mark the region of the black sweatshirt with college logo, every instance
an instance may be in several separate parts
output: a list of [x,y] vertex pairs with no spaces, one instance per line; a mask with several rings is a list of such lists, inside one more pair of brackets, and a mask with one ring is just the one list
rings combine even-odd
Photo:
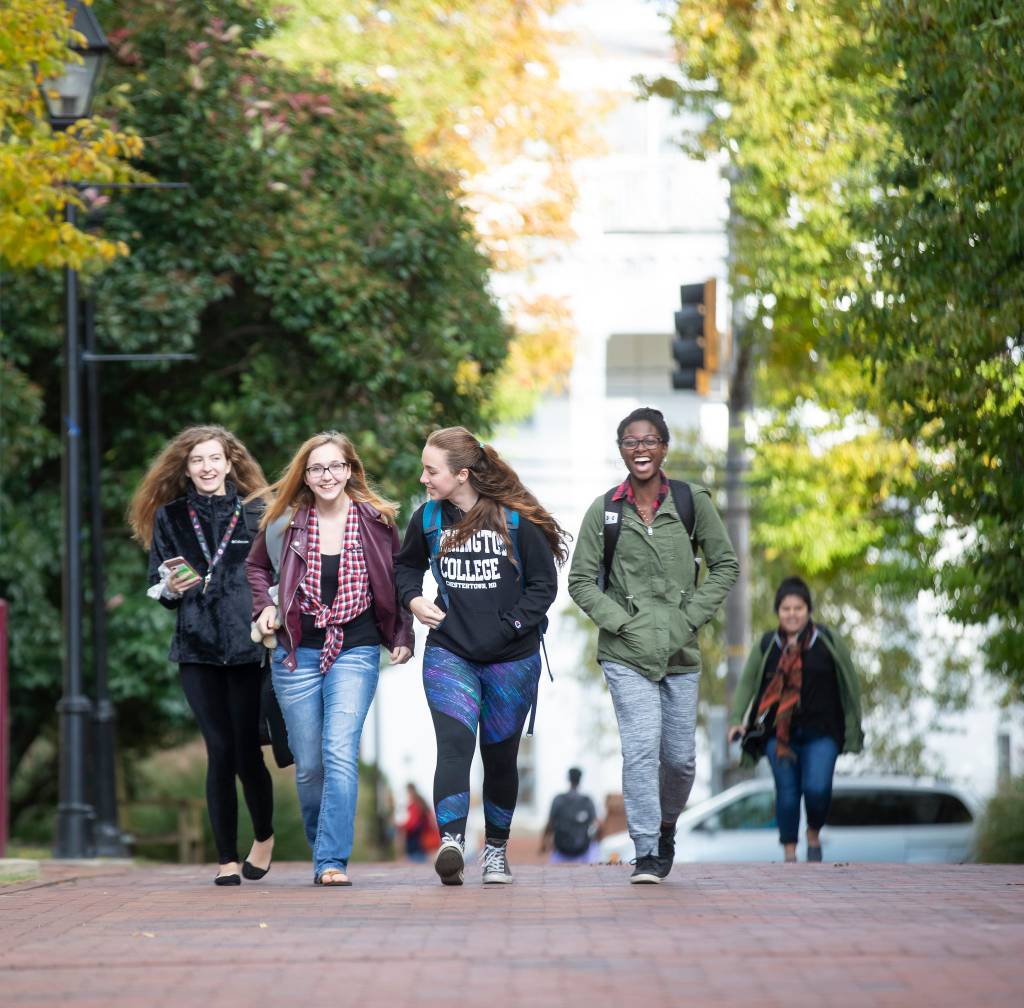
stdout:
[[[520,575],[499,532],[484,530],[469,537],[466,542],[440,556],[440,568],[450,600],[446,618],[428,634],[427,644],[438,646],[469,660],[489,664],[518,660],[529,656],[539,649],[539,627],[557,594],[557,578],[553,554],[540,528],[521,516],[518,533],[518,548],[523,570]],[[414,512],[395,562],[398,596],[406,608],[415,597],[436,595],[435,604],[444,609],[444,601],[432,578],[424,585],[424,573],[430,566],[428,543],[423,527],[423,505]],[[446,500],[442,504],[442,536],[462,519],[462,511]]]

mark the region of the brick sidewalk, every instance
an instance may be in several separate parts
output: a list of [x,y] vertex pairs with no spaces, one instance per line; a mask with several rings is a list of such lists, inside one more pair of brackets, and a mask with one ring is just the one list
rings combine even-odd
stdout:
[[463,889],[441,888],[427,867],[354,865],[352,889],[313,888],[307,865],[276,865],[265,881],[227,890],[211,885],[213,867],[93,868],[45,866],[43,882],[0,887],[0,1005],[12,1006],[260,1008],[429,1005],[554,1008],[690,1006],[1020,1005],[1024,986],[1024,868],[992,866],[681,865],[661,887],[630,887],[627,868],[618,866],[520,867],[515,886],[481,888],[475,870]]

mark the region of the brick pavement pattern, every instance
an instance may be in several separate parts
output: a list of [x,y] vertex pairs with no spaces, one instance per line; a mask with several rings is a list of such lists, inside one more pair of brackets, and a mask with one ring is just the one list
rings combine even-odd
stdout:
[[431,1005],[549,1008],[596,1008],[600,1006],[800,1006],[1021,1005],[1024,988],[1024,868],[1011,866],[781,865],[679,865],[662,886],[631,887],[626,866],[520,866],[513,886],[482,888],[474,870],[463,888],[441,888],[428,866],[354,865],[352,889],[312,887],[307,864],[276,864],[265,880],[227,889],[211,885],[213,870],[182,866],[69,868],[50,864],[39,882],[0,886],[0,1006],[260,1008]]

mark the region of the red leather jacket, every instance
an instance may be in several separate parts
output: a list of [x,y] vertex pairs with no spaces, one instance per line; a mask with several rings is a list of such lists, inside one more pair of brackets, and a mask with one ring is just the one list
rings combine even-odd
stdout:
[[[352,502],[357,511],[362,547],[366,561],[376,623],[384,645],[390,649],[401,646],[413,648],[414,642],[411,614],[398,603],[395,584],[393,556],[401,549],[397,528],[385,521],[378,510],[369,503]],[[298,589],[307,572],[308,507],[297,508],[284,532],[278,578],[280,606],[283,626],[279,632],[279,643],[286,648],[287,655],[282,661],[290,670],[296,668],[295,651],[301,638],[301,625]],[[254,621],[266,606],[274,605],[268,590],[275,582],[274,570],[267,551],[265,531],[261,531],[253,543],[246,561],[246,572],[252,591]]]

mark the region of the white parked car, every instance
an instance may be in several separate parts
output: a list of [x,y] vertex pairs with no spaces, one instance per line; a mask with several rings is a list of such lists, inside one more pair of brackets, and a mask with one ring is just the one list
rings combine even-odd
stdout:
[[[975,822],[981,806],[970,794],[954,786],[932,781],[888,776],[835,777],[832,804],[827,824],[820,833],[825,862],[959,863],[973,858]],[[770,778],[757,778],[740,783],[684,811],[677,824],[676,861],[688,862],[782,861],[782,853],[775,816],[774,784]],[[634,857],[634,847],[628,833],[619,833],[601,840],[601,861],[628,861]],[[805,821],[802,809],[797,858],[806,860]]]

